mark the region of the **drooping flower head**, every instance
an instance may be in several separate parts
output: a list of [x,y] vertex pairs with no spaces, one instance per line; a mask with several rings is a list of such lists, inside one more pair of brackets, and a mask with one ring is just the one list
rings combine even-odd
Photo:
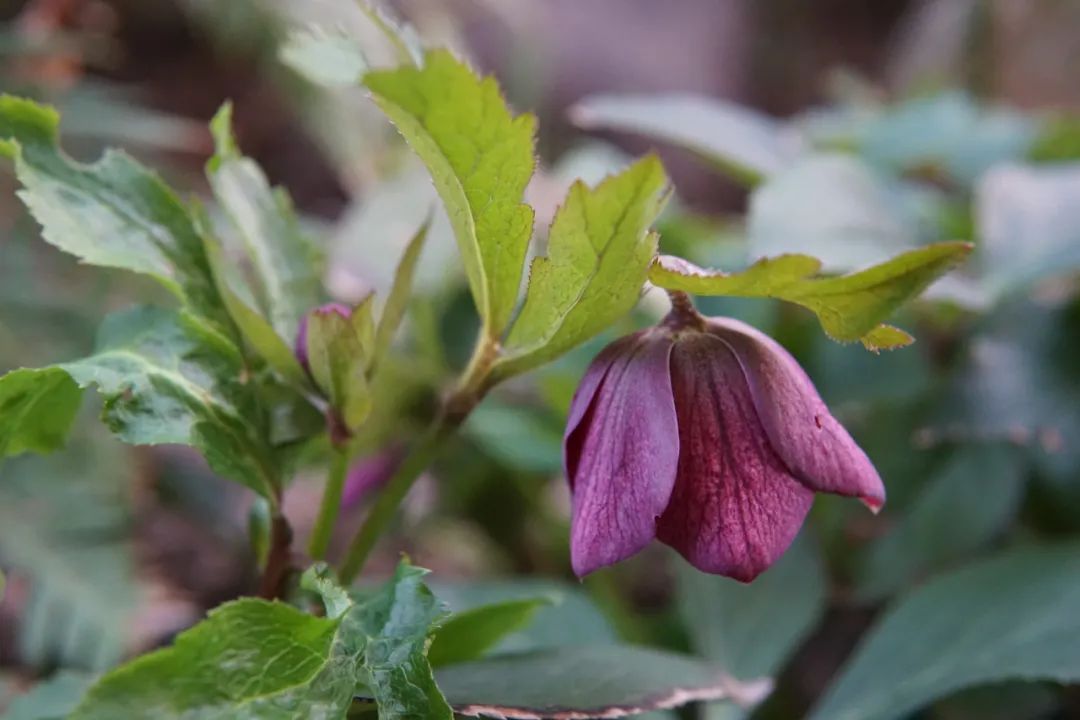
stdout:
[[623,338],[608,346],[591,364],[573,400],[564,439],[564,462],[573,497],[571,544],[572,566],[579,576],[634,555],[655,538],[675,548],[697,569],[749,582],[778,559],[793,541],[818,491],[860,498],[875,513],[885,501],[884,485],[869,459],[828,411],[809,378],[791,355],[774,340],[740,321],[698,316],[684,296],[660,325]]

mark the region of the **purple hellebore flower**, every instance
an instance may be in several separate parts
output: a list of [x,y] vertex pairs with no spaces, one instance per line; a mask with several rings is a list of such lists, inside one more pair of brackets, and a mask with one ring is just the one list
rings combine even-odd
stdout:
[[306,372],[310,373],[310,368],[307,347],[307,334],[309,314],[321,314],[336,313],[345,318],[349,318],[352,312],[348,306],[338,302],[331,302],[322,305],[312,310],[300,319],[294,345],[294,353],[300,364]]
[[885,487],[869,459],[827,409],[807,375],[788,352],[770,337],[737,320],[698,316],[686,298],[676,298],[674,310],[659,326],[627,336],[609,345],[590,365],[573,400],[564,439],[564,463],[572,494],[571,564],[578,577],[636,554],[655,537],[676,549],[697,569],[749,582],[770,566],[791,545],[811,506],[815,491],[857,497],[875,513],[885,502]]

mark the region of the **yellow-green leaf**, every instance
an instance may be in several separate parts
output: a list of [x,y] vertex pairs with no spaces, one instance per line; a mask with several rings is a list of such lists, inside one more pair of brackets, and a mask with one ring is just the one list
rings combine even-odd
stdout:
[[961,242],[945,242],[927,246],[901,254],[885,262],[857,272],[835,277],[816,277],[820,264],[813,258],[803,255],[786,255],[760,260],[742,273],[726,273],[701,269],[682,259],[666,256],[659,257],[650,269],[649,279],[659,287],[702,295],[716,295],[775,298],[799,304],[813,311],[830,337],[845,342],[860,340],[871,350],[887,349],[908,344],[912,339],[903,331],[881,324],[891,313],[923,291],[932,281],[949,271],[966,257],[972,246]]
[[513,117],[493,77],[481,78],[446,50],[428,51],[422,68],[410,67],[368,73],[363,80],[377,103],[425,163],[449,215],[473,296],[488,336],[498,336],[505,327],[516,302],[525,257],[532,231],[533,210],[521,200],[534,168],[533,137],[536,122],[531,114]]

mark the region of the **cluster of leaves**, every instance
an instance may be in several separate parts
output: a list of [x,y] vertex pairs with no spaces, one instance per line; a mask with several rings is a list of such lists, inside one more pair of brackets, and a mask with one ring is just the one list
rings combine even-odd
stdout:
[[[518,299],[535,217],[523,194],[535,170],[534,118],[510,112],[496,85],[444,50],[424,50],[388,19],[375,16],[397,51],[399,68],[373,71],[353,40],[325,31],[298,33],[285,50],[289,60],[322,81],[363,86],[424,162],[448,215],[481,327],[471,368],[483,367],[484,386],[544,365],[605,330],[632,309],[646,283],[703,296],[777,298],[812,310],[829,336],[877,350],[908,345],[912,337],[881,322],[969,254],[968,242],[925,242],[875,213],[877,177],[848,155],[816,156],[804,139],[794,150],[781,127],[730,108],[622,100],[587,103],[577,113],[584,122],[614,124],[621,113],[710,155],[742,181],[756,185],[748,225],[750,256],[740,272],[709,271],[658,251],[659,235],[652,230],[671,193],[658,159],[649,156],[594,186],[574,183],[548,230],[546,255],[533,261],[524,298]],[[370,296],[345,313],[308,313],[322,302],[320,255],[281,191],[272,189],[256,164],[242,156],[231,135],[228,106],[211,123],[217,149],[206,171],[224,222],[216,226],[197,203],[183,201],[152,173],[119,152],[84,167],[60,153],[57,114],[28,100],[0,99],[0,147],[14,161],[24,200],[50,243],[89,263],[149,275],[176,297],[178,308],[140,307],[106,319],[93,356],[44,368],[15,370],[0,378],[0,456],[51,451],[64,444],[85,388],[94,384],[104,397],[103,420],[120,439],[135,444],[183,443],[201,450],[213,469],[259,494],[276,509],[299,447],[340,423],[348,434],[361,433],[375,406],[376,379],[408,303],[427,224],[409,242],[378,319]],[[603,642],[565,647],[525,642],[509,653],[504,641],[544,613],[546,600],[529,594],[448,615],[422,580],[423,571],[404,562],[389,584],[366,592],[342,588],[321,565],[305,574],[300,601],[321,597],[321,611],[246,598],[224,605],[165,649],[142,657],[98,679],[73,709],[72,717],[294,717],[297,713],[340,718],[376,703],[380,717],[450,717],[454,714],[528,717],[560,711],[597,718],[694,701],[732,698],[751,705],[769,691],[769,683],[738,682],[773,674],[821,617],[826,583],[819,549],[809,539],[750,589],[699,576],[681,578],[679,590],[688,625],[715,630],[695,636],[691,648],[707,660]],[[1033,629],[1015,619],[1036,617],[1033,605],[1046,592],[1073,599],[1078,588],[1050,571],[1068,557],[1064,550],[1012,554],[929,584],[890,613],[817,713],[821,717],[893,717],[960,687],[1020,676],[1071,679],[1032,648],[1050,641],[1068,655],[1075,633],[1062,616]],[[912,577],[937,568],[939,555],[910,556],[904,537],[924,537],[923,523],[951,516],[969,488],[945,478],[892,534],[873,546],[867,568],[879,568],[897,553]],[[957,619],[991,578],[1015,575],[1037,591],[1002,594],[992,618],[1014,628],[967,652]],[[961,547],[980,547],[1010,517],[1019,488],[1008,457],[991,468],[1003,475],[1001,507],[956,530]],[[850,222],[876,246],[857,259],[840,257],[801,226],[792,198],[828,221],[811,228],[827,244]],[[889,695],[873,669],[900,655],[909,663],[894,673],[917,673],[923,657],[940,643],[957,650],[937,657],[934,676]],[[933,637],[907,653],[912,627],[928,606],[941,616]],[[810,189],[859,189],[839,205],[817,202]],[[859,592],[875,598],[894,589],[866,569]],[[680,137],[678,130],[704,113],[712,123]],[[293,344],[306,318],[305,368]],[[1024,279],[1046,267],[1049,254],[1025,266]],[[911,157],[937,156],[945,145],[911,150]],[[973,173],[966,157],[956,160],[955,174]],[[64,691],[81,694],[86,685],[64,680]],[[987,283],[997,293],[1021,279]],[[744,713],[731,703],[716,706],[717,713]],[[878,161],[902,166],[912,159],[889,156]],[[972,665],[973,655],[994,660]]]

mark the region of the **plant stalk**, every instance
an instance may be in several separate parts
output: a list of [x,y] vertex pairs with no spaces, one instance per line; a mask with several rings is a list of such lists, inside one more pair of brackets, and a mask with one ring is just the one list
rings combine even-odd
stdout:
[[308,545],[308,552],[312,559],[317,560],[324,559],[331,539],[333,529],[339,515],[347,472],[349,467],[350,453],[346,447],[335,447],[323,492],[318,515]]

